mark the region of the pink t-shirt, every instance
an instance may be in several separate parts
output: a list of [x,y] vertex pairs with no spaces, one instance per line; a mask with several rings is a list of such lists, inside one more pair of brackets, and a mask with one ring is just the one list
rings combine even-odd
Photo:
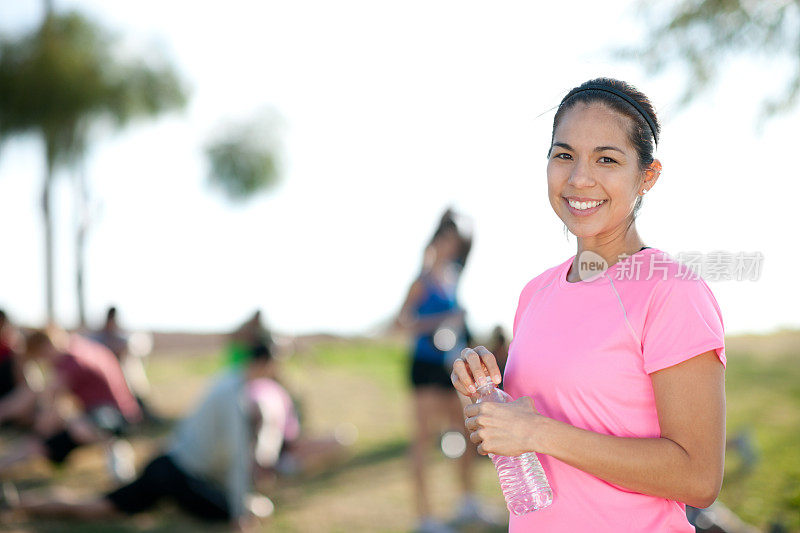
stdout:
[[[705,281],[664,252],[650,247],[619,261],[595,279],[572,283],[565,279],[575,256],[531,280],[522,290],[514,323],[514,333],[504,377],[504,388],[514,399],[524,395],[532,397],[540,414],[590,431],[624,437],[659,438],[660,430],[650,374],[714,349],[722,364],[726,364],[723,323],[720,308]],[[511,516],[509,532],[694,532],[694,528],[687,522],[684,503],[634,492],[599,479],[547,455],[538,454],[555,496],[552,506],[523,516]]]
[[110,350],[101,344],[79,335],[71,335],[67,352],[60,355],[54,362],[55,369],[67,387],[80,401],[86,411],[107,405],[117,408],[128,422],[134,423],[140,421],[142,415],[138,405],[126,382],[119,362]]
[[300,432],[300,426],[294,405],[290,395],[282,385],[273,379],[265,378],[259,378],[250,381],[248,388],[249,396],[259,407],[262,417],[262,422],[257,438],[255,454],[259,464],[263,466],[271,466],[277,462],[283,444],[298,439]]

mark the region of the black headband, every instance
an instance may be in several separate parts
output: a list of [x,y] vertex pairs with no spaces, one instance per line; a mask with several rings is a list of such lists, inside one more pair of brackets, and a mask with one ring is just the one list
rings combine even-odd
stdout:
[[595,90],[602,91],[613,94],[621,98],[633,106],[647,122],[653,135],[655,144],[658,145],[658,136],[655,122],[647,111],[633,98],[624,92],[606,85],[596,84],[588,84],[575,89],[567,94],[562,101],[561,106],[571,97],[578,93],[591,90]]

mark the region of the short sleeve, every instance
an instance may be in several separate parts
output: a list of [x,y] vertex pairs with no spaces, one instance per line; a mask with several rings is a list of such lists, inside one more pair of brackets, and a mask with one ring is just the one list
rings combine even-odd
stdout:
[[515,314],[512,333],[512,341],[516,334],[517,328],[520,321],[538,287],[541,283],[540,282],[541,275],[529,281],[522,289]]
[[524,289],[520,296],[515,314],[513,325],[512,334],[512,343],[513,341],[513,337],[516,337],[517,328],[521,315],[527,303],[524,299],[525,293]]
[[648,307],[642,335],[642,350],[644,362],[644,369],[648,374],[672,366],[714,349],[722,365],[726,366],[726,359],[724,343],[724,325],[721,312],[716,299],[705,281],[700,278],[692,279],[672,278],[656,285]]

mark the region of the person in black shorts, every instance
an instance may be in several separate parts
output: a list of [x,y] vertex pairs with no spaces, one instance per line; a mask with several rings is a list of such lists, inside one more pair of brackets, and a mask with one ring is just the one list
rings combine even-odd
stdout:
[[[459,279],[471,246],[471,236],[456,223],[456,215],[449,208],[444,214],[431,240],[426,248],[421,272],[411,287],[394,325],[414,334],[410,360],[410,379],[413,391],[416,426],[411,451],[416,504],[419,521],[417,531],[438,531],[444,526],[432,516],[425,470],[427,453],[434,435],[438,433],[443,418],[453,430],[464,432],[461,404],[453,389],[450,374],[452,362],[467,345],[468,332],[465,322],[465,312],[458,302],[456,296]],[[467,451],[459,458],[458,468],[463,494],[456,521],[465,522],[481,519],[476,499],[473,495],[474,485],[472,465],[476,452],[473,446],[467,444]]]

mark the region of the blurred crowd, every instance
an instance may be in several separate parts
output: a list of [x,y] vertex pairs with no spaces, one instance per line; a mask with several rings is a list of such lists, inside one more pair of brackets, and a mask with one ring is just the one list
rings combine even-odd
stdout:
[[[279,379],[277,345],[257,312],[229,336],[224,355],[224,370],[212,378],[209,388],[193,410],[176,422],[165,445],[137,472],[134,450],[128,439],[149,428],[160,428],[171,424],[153,409],[144,361],[151,343],[130,336],[117,323],[117,308],[107,310],[105,322],[99,330],[68,332],[55,326],[25,331],[15,325],[5,311],[0,310],[0,431],[11,432],[16,436],[0,457],[0,512],[13,517],[42,517],[99,520],[147,511],[163,500],[170,500],[184,512],[206,522],[227,522],[236,530],[248,529],[273,512],[273,503],[257,489],[271,484],[278,475],[292,476],[312,465],[338,460],[353,438],[347,436],[308,438],[302,433],[295,401]],[[39,457],[55,467],[68,463],[74,450],[92,445],[91,449],[105,454],[107,468],[118,488],[85,500],[46,497],[18,489],[13,480],[14,469]]]
[[[120,326],[118,308],[110,307],[100,328],[69,332],[52,324],[42,329],[21,329],[0,309],[0,432],[12,435],[0,454],[0,516],[27,519],[39,517],[99,520],[144,512],[169,499],[183,511],[203,521],[229,523],[235,530],[249,529],[275,509],[263,490],[281,476],[291,476],[341,460],[354,438],[351,430],[311,439],[302,430],[297,401],[280,377],[280,350],[258,310],[227,336],[223,356],[223,370],[211,378],[209,387],[194,408],[175,422],[161,415],[154,404],[145,365],[153,340],[144,334],[130,334]],[[473,475],[474,447],[466,438],[460,404],[448,377],[451,364],[463,348],[474,341],[456,293],[472,240],[456,214],[448,208],[424,250],[420,272],[390,329],[412,337],[409,366],[416,418],[410,451],[420,532],[452,530],[432,517],[426,478],[433,443],[456,462],[463,495],[451,525],[476,523],[495,525],[476,495]],[[20,488],[18,470],[35,461],[57,467],[70,463],[74,451],[82,448],[104,455],[106,468],[116,488],[87,498],[56,498]],[[170,430],[168,439],[138,469],[131,440],[138,436],[152,436],[152,428]],[[503,365],[508,348],[505,332],[497,326],[488,344]]]

